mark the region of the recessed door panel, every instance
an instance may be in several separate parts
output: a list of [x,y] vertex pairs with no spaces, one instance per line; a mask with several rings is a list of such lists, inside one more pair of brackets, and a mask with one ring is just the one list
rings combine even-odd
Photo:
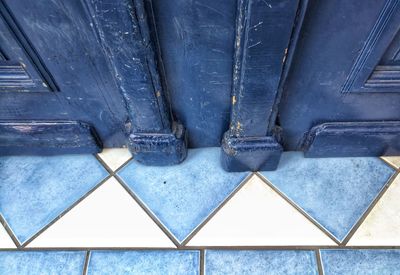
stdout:
[[[285,85],[279,112],[279,122],[283,129],[284,141],[286,150],[300,150],[307,140],[310,129],[323,129],[324,123],[333,123],[340,126],[342,122],[350,122],[357,129],[363,128],[363,122],[379,122],[400,121],[400,88],[396,79],[398,75],[397,67],[398,34],[400,27],[400,1],[394,0],[355,0],[321,1],[311,0],[305,17],[300,36],[294,55],[292,65]],[[349,138],[350,131],[340,131],[340,135],[345,139]],[[375,134],[380,132],[377,125],[373,130]],[[388,85],[388,75],[390,74],[392,83]]]

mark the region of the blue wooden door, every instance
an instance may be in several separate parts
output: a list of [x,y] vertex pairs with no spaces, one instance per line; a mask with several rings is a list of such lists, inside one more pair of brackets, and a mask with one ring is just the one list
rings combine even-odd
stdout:
[[222,146],[222,166],[230,171],[275,169],[282,150],[302,150],[310,157],[345,156],[369,156],[400,154],[400,0],[342,0],[328,1],[306,0],[192,0],[36,0],[0,0],[0,154],[30,153],[97,152],[103,147],[117,147],[128,145],[138,161],[152,165],[176,164],[184,160],[188,147]]
[[283,143],[286,150],[304,150],[307,156],[314,157],[343,156],[365,156],[396,155],[400,154],[400,9],[400,0],[387,0],[317,1],[311,0],[309,3],[286,82],[279,112],[279,123],[283,130]]
[[127,119],[127,113],[116,83],[114,73],[107,59],[107,55],[98,38],[90,12],[84,1],[53,1],[47,0],[35,1],[13,0],[1,0],[0,5],[0,105],[1,153],[31,153],[96,152],[104,145],[110,147],[126,144],[124,125]]

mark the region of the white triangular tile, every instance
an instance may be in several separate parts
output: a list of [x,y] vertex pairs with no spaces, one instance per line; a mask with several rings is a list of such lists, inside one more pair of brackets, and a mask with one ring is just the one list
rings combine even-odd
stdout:
[[391,156],[389,157],[383,157],[381,158],[385,160],[385,161],[389,163],[393,166],[397,168],[400,168],[400,156]]
[[107,148],[97,155],[114,171],[116,170],[131,158],[132,156],[128,148],[115,148],[109,149]]
[[112,177],[55,223],[46,230],[28,245],[28,247],[168,247],[172,248],[176,246],[171,241],[117,181],[114,177]]
[[4,248],[7,249],[12,248],[16,248],[16,246],[1,223],[0,224],[0,248]]
[[189,242],[187,246],[279,246],[312,245],[336,245],[333,241],[267,185],[257,176],[253,176],[216,214]]
[[400,176],[397,176],[396,178],[389,188],[374,207],[367,217],[352,237],[348,243],[349,246],[377,246],[375,245],[384,246],[400,246],[400,205],[399,201],[400,195]]

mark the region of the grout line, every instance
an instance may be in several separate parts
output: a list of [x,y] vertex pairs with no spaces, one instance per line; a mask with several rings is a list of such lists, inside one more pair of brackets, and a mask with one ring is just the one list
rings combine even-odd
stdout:
[[312,223],[326,235],[331,239],[339,246],[341,245],[341,242],[333,235],[326,229],[315,220],[304,210],[282,192],[276,187],[266,178],[261,174],[258,172],[255,174],[263,181],[281,197],[293,207],[307,219]]
[[179,248],[181,246],[178,240],[169,231],[162,223],[152,212],[139,198],[125,183],[119,176],[119,175],[115,174],[114,176],[116,179],[120,184],[128,193],[133,199],[145,212],[153,221],[173,243],[175,246]]
[[202,250],[200,250],[200,272],[199,270],[200,275],[204,275],[205,273],[205,252],[202,248]]
[[19,249],[24,248],[55,223],[86,198],[101,186],[121,169],[129,163],[133,158],[133,156],[126,161],[114,172],[98,155],[99,154],[94,154],[94,156],[106,170],[110,174],[102,180],[94,187],[67,208],[59,215],[54,219],[42,228],[37,232],[30,238],[21,244],[13,233],[11,229],[8,225],[4,218],[0,214],[0,223],[2,223],[5,229],[17,247]]
[[[319,246],[311,245],[309,246],[305,245],[303,246],[189,246],[181,247],[180,250],[200,250],[204,249],[207,250],[306,250],[327,249],[338,249],[338,245],[333,245]],[[363,245],[362,248],[366,248]],[[383,246],[379,248],[383,249]],[[392,248],[392,246],[389,247]]]
[[255,177],[254,173],[250,172],[246,177],[217,207],[197,226],[193,229],[191,233],[183,240],[181,244],[182,246],[186,246],[189,241],[205,226],[219,211],[221,209],[242,189],[250,180],[254,175]]
[[114,176],[116,174],[122,169],[132,160],[133,160],[133,157],[131,157],[122,164],[114,171],[110,168],[106,162],[97,154],[94,155],[94,156],[107,171],[110,175]]
[[[391,177],[363,215],[351,230],[342,243],[341,243],[323,227],[286,196],[263,176],[258,173],[250,173],[228,197],[198,226],[189,235],[181,244],[174,237],[157,218],[122,180],[117,174],[122,169],[133,159],[132,157],[114,171],[96,154],[95,157],[103,166],[108,171],[109,175],[63,212],[29,239],[21,245],[2,215],[0,213],[0,222],[3,226],[17,247],[18,248],[0,248],[0,251],[60,251],[65,250],[78,251],[87,250],[84,273],[86,270],[90,255],[90,250],[172,250],[200,250],[200,274],[204,274],[204,249],[255,250],[316,250],[318,263],[322,267],[318,266],[320,274],[324,274],[320,257],[319,249],[344,249],[348,250],[353,249],[400,249],[400,246],[344,246],[351,238],[376,204],[391,185],[396,177],[400,175],[400,169],[395,167],[383,159],[380,159],[395,169],[395,173]],[[258,176],[262,180],[278,194],[334,241],[340,246],[182,246],[188,243],[225,204],[254,176]],[[91,248],[85,247],[78,247],[74,248],[68,247],[31,248],[25,247],[36,238],[93,192],[105,182],[112,177],[113,175],[121,185],[169,238],[178,248],[154,247],[95,247]]]
[[315,250],[316,258],[317,262],[318,274],[320,275],[324,275],[323,267],[320,253],[320,250]]
[[67,208],[59,215],[50,222],[43,227],[21,245],[21,249],[25,247],[34,240],[45,231],[60,219],[76,206],[101,186],[108,180],[112,177],[109,175],[106,177],[90,190],[76,201]]
[[359,219],[353,226],[342,242],[340,246],[346,246],[346,245],[350,240],[359,228],[363,223],[373,209],[390,187],[396,179],[400,174],[400,171],[396,171],[389,179],[385,184],[382,189],[370,204],[366,210]]
[[389,161],[383,158],[384,157],[386,156],[382,156],[378,158],[380,159],[380,160],[384,162],[384,163],[392,168],[397,171],[400,171],[400,167],[398,167]]
[[90,256],[91,254],[89,250],[86,252],[84,266],[82,274],[85,275],[87,275],[90,258]]
[[11,248],[0,248],[0,252],[27,251],[97,251],[161,251],[188,251],[211,250],[230,250],[234,251],[241,250],[252,250],[256,251],[261,250],[278,250],[276,251],[285,250],[290,250],[294,251],[303,250],[317,250],[321,249],[328,250],[391,250],[400,250],[400,246],[350,246],[340,247],[336,246],[207,246],[209,247],[201,246],[195,246],[185,247],[181,246],[177,248],[157,247],[56,247],[32,247],[34,248],[27,247],[23,247],[19,249]]
[[103,166],[110,175],[112,175],[114,172],[104,161],[98,154],[94,154],[94,156],[99,163]]
[[4,217],[0,214],[0,223],[4,228],[11,239],[17,248],[20,248],[21,246],[18,239],[8,224]]

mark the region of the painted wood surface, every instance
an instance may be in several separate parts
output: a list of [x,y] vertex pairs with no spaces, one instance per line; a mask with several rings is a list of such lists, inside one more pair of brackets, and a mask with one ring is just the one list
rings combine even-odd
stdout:
[[101,151],[102,145],[94,129],[89,125],[81,122],[71,121],[48,121],[4,122],[0,121],[0,155],[10,155],[21,154],[28,155],[32,154],[36,155],[71,154],[84,154],[97,152]]
[[[24,93],[10,89],[0,93],[0,118],[4,121],[27,120],[63,120],[82,121],[95,127],[105,147],[121,146],[126,143],[125,123],[127,119],[127,112],[113,74],[108,67],[106,56],[98,42],[96,34],[88,12],[83,1],[58,1],[46,0],[36,1],[14,0],[1,0],[1,21],[8,23],[6,27],[0,27],[7,44],[1,44],[1,50],[10,61],[26,66],[28,72],[33,79],[40,79],[37,87],[41,87],[41,93],[34,89]],[[42,93],[44,86],[48,87]]]
[[236,8],[236,1],[230,1],[198,0],[194,1],[180,0],[151,0],[152,4],[162,60],[165,70],[165,80],[171,100],[172,108],[178,120],[182,122],[188,130],[190,147],[219,146],[224,132],[228,129],[230,110],[234,48]]
[[280,143],[280,129],[276,125],[275,121],[280,90],[278,89],[281,77],[298,8],[298,1],[276,1],[248,0],[239,0],[237,14],[233,79],[230,128],[225,134],[222,143],[222,163],[224,168],[229,171],[262,170],[272,170],[277,167],[282,150]]
[[313,127],[305,140],[302,148],[305,152],[305,157],[350,157],[373,156],[400,155],[400,121],[388,121],[386,122],[348,122],[326,123]]
[[[279,107],[279,123],[283,130],[283,142],[285,150],[301,150],[305,140],[311,133],[313,128],[328,122],[339,126],[343,121],[356,125],[364,122],[377,123],[390,121],[395,122],[400,121],[400,89],[392,86],[388,92],[385,87],[361,88],[368,85],[368,78],[373,82],[383,76],[379,72],[382,64],[394,66],[396,61],[395,52],[399,51],[398,34],[400,28],[399,21],[399,1],[395,0],[316,1],[310,0],[301,31],[299,40],[294,53],[292,65],[285,84],[281,103]],[[337,136],[336,144],[342,144],[346,149],[340,150],[342,156],[368,155],[376,156],[383,151],[375,149],[385,144],[396,148],[400,134],[391,133],[392,138],[388,139],[386,133],[376,139],[364,139],[358,136],[360,144],[368,147],[361,153],[357,146],[350,146],[356,139],[349,141],[344,133]],[[313,145],[314,150],[318,151],[318,155],[327,157],[335,155],[327,141],[323,142],[321,137],[321,142]],[[353,86],[349,88],[348,84],[354,77],[354,72],[357,72],[357,80]],[[379,131],[371,127],[371,135],[380,135]],[[355,136],[359,135],[355,128]]]
[[[332,148],[340,146],[340,156],[391,154],[397,153],[399,133],[385,131],[400,121],[400,0],[319,1],[315,0],[245,0],[231,1],[193,0],[73,0],[69,1],[51,0],[0,0],[0,120],[4,123],[41,123],[67,121],[92,128],[99,137],[98,146],[113,147],[129,146],[138,161],[151,165],[169,165],[184,161],[188,147],[222,146],[222,163],[227,170],[275,169],[282,150],[306,150],[308,156],[333,156]],[[83,148],[97,152],[99,147],[86,145],[93,139],[92,132],[72,129],[71,134],[78,131]],[[9,143],[12,133],[21,134],[2,127]],[[364,149],[353,146],[358,140]],[[334,140],[329,137],[334,131],[336,136]],[[49,136],[53,128],[47,127]]]

